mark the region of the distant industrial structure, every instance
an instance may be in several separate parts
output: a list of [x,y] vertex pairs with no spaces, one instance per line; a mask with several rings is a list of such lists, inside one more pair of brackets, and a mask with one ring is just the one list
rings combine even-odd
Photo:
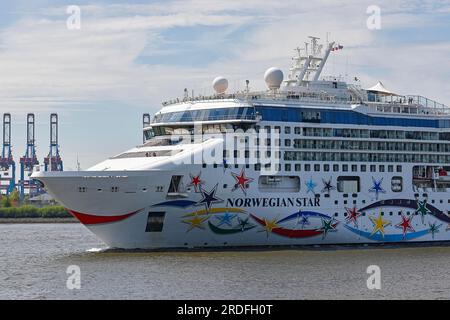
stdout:
[[15,163],[13,159],[12,153],[11,142],[11,116],[8,112],[3,115],[3,143],[2,152],[0,160],[0,192],[3,194],[10,194],[14,190],[16,186],[15,173]]
[[[16,182],[15,163],[12,153],[11,138],[11,114],[5,113],[3,116],[3,140],[2,153],[0,159],[0,194],[7,195],[18,188],[22,200],[25,195],[29,195],[30,198],[44,192],[40,184],[36,181],[30,178],[34,170],[40,170],[39,165],[39,161],[36,154],[35,125],[35,115],[32,113],[27,114],[26,131],[26,150],[24,155],[20,159],[20,179]],[[50,114],[50,149],[47,157],[44,158],[44,171],[63,171],[63,163],[59,152],[58,135],[58,117],[56,113]]]
[[59,153],[58,136],[58,116],[55,112],[50,115],[50,150],[48,156],[44,160],[45,167],[45,171],[63,171],[63,163]]

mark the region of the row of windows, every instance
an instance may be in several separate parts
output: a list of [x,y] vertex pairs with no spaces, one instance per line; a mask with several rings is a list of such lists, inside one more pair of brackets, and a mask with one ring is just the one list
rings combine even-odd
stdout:
[[[294,171],[299,172],[303,171],[308,172],[373,172],[397,172],[399,173],[403,171],[402,165],[366,165],[364,164],[360,165],[352,164],[354,165],[342,164],[305,164],[297,163],[293,164],[289,163],[285,163],[283,167],[285,171]],[[253,164],[254,171],[261,171],[261,163]],[[282,167],[281,164],[276,164],[274,168],[278,171],[281,171]],[[269,169],[272,164],[265,164],[264,167]],[[206,169],[207,164],[203,162],[202,167]],[[234,168],[238,168],[241,166],[238,164],[234,164]],[[250,168],[250,164],[244,164],[245,168]],[[213,167],[218,169],[219,165],[218,164],[214,164]],[[230,167],[231,165],[225,163],[225,167]]]
[[438,163],[442,164],[446,163],[450,163],[450,155],[415,154],[371,153],[347,153],[325,152],[311,152],[287,151],[284,154],[284,160],[289,161],[343,161],[366,162],[399,162],[403,163],[407,162],[422,163]]
[[221,108],[211,109],[193,110],[189,110],[160,114],[156,114],[153,123],[183,122],[204,121],[218,120],[241,119],[254,119],[255,117],[254,108],[241,107],[239,108]]
[[450,128],[450,120],[406,118],[393,118],[377,116],[371,116],[353,111],[339,110],[325,110],[321,109],[313,110],[304,108],[286,107],[288,108],[278,107],[256,106],[256,111],[262,115],[262,120],[267,121],[302,122],[324,123],[337,124],[371,125],[378,126],[422,127],[439,128]]
[[[332,137],[355,138],[393,139],[427,140],[450,140],[450,132],[445,132],[441,133],[437,132],[419,131],[388,130],[351,129],[323,128],[297,127],[284,126],[283,133],[288,134],[294,133],[298,135],[320,137]],[[270,133],[273,127],[274,132],[282,133],[281,126],[264,126],[264,130]],[[255,127],[256,132],[259,132],[260,126]]]
[[196,110],[190,110],[160,114],[155,115],[154,123],[163,122],[185,122],[215,120],[234,119],[255,119],[255,114],[260,114],[264,121],[306,122],[319,123],[346,124],[386,126],[419,127],[442,128],[450,128],[450,120],[426,119],[402,118],[394,118],[366,115],[354,111],[338,110],[327,110],[306,108],[257,106],[254,108],[248,108],[244,107],[236,108],[223,108]]
[[[401,142],[386,142],[364,141],[333,140],[313,140],[293,139],[293,147],[301,149],[326,149],[349,150],[362,150],[385,151],[412,151],[435,152],[450,152],[450,144],[438,143],[423,143]],[[291,139],[285,139],[284,144],[287,148],[291,146]]]
[[299,163],[295,164],[285,163],[285,171],[302,171],[303,166],[303,171],[308,172],[312,171],[319,172],[374,172],[402,172],[402,165],[377,165],[355,165],[342,164],[344,165],[335,164],[329,165],[331,164],[301,164]]

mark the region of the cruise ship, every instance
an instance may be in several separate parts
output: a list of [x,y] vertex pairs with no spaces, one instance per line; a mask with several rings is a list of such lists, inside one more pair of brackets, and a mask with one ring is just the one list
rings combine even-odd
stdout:
[[338,77],[322,77],[321,73],[330,55],[336,54],[344,47],[334,42],[322,43],[318,37],[310,37],[303,48],[297,48],[286,78],[280,68],[269,68],[264,76],[268,89],[263,91],[252,92],[247,81],[244,90],[228,92],[228,80],[219,76],[212,82],[215,93],[210,96],[193,96],[185,89],[184,96],[165,103],[143,129],[144,143],[108,159],[84,171],[35,172],[32,177],[38,181],[76,218],[111,248],[138,249],[260,247],[343,244],[406,243],[450,240],[450,108],[423,96],[401,94],[387,89],[381,82],[364,90],[358,81],[346,82]]

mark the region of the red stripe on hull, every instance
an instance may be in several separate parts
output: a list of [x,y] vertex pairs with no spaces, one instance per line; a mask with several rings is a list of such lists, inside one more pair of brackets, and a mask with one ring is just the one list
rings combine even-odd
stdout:
[[138,212],[140,210],[123,215],[113,216],[101,216],[82,213],[77,212],[69,209],[67,209],[70,213],[82,223],[86,225],[100,224],[107,223],[115,222],[124,220]]

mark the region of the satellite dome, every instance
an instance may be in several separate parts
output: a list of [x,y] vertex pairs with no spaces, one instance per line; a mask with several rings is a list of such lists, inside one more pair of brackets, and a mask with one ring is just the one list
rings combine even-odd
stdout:
[[213,87],[217,94],[221,94],[225,92],[227,90],[228,86],[228,81],[226,78],[219,76],[214,79],[212,85],[213,83]]
[[272,67],[266,71],[264,75],[264,79],[269,89],[276,89],[280,88],[280,86],[283,80],[283,73],[280,68]]

